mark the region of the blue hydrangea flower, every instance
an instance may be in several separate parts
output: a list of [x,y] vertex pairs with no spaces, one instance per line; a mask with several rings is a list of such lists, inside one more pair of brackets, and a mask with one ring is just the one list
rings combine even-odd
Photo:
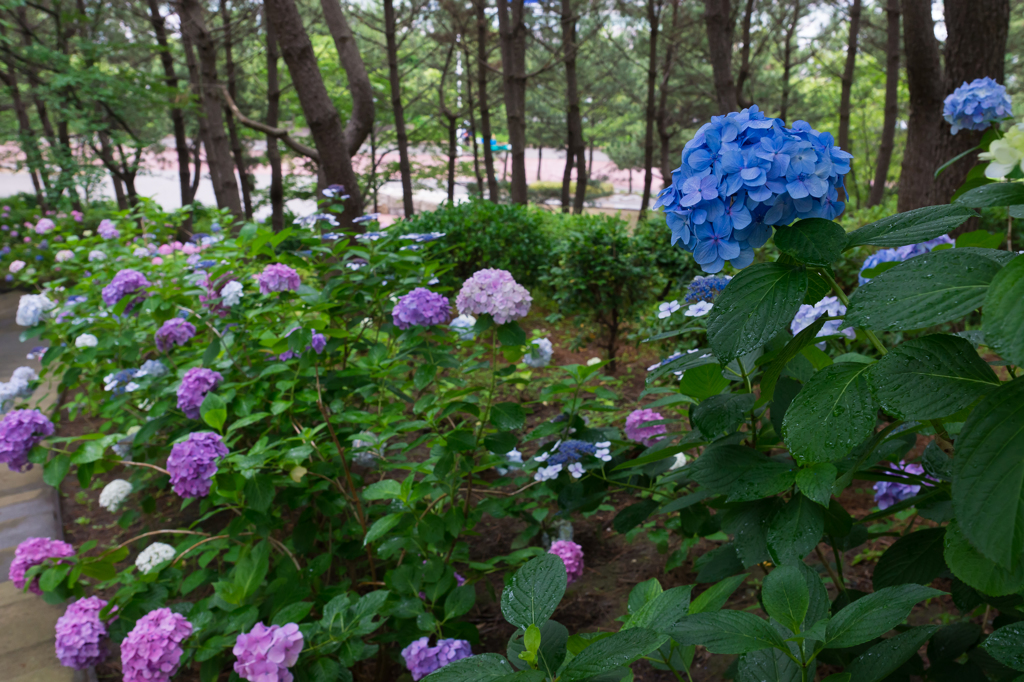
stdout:
[[575,439],[562,442],[558,447],[556,452],[549,457],[549,464],[553,465],[560,464],[568,464],[577,462],[585,455],[594,455],[596,452],[596,447],[591,443]]
[[952,246],[956,243],[947,235],[942,235],[936,238],[916,244],[903,246],[898,248],[883,249],[869,256],[865,260],[860,270],[859,277],[859,284],[863,285],[872,279],[863,275],[865,271],[872,269],[885,262],[901,262],[917,256],[930,252],[938,246],[947,244]]
[[787,129],[782,120],[768,118],[755,106],[737,112],[711,118],[683,148],[681,166],[672,173],[672,183],[659,194],[654,208],[663,208],[672,234],[672,242],[691,252],[706,273],[717,273],[729,262],[734,268],[744,268],[753,261],[753,249],[762,246],[771,237],[773,226],[787,225],[799,219],[818,217],[833,220],[846,209],[837,192],[850,168],[852,155],[836,147],[831,134],[815,131],[807,122],[799,121]]
[[992,79],[987,77],[976,79],[969,84],[965,82],[945,99],[943,111],[944,119],[951,124],[951,132],[954,136],[962,129],[981,131],[987,129],[992,123],[1012,116],[1012,106],[1005,87]]
[[701,301],[713,304],[732,278],[729,276],[696,276],[690,283],[687,289],[687,293],[683,300],[684,305],[691,305]]

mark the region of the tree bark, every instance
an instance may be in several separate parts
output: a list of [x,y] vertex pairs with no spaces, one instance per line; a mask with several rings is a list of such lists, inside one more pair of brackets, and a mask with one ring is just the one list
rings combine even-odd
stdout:
[[527,30],[524,20],[524,0],[497,0],[499,23],[502,51],[502,66],[507,124],[512,160],[512,176],[510,192],[512,203],[524,205],[528,202],[525,160],[526,132],[525,105],[526,69],[525,59]]
[[719,115],[738,110],[737,91],[732,72],[732,46],[733,23],[729,0],[704,0],[705,10],[704,16],[707,34],[709,53],[712,65],[714,83]]
[[[191,192],[190,175],[190,156],[186,134],[184,113],[180,107],[171,107],[170,112],[174,133],[177,158],[181,201],[183,207],[192,203],[193,196]],[[165,83],[169,89],[176,92],[178,88],[178,79],[168,40],[164,17],[160,12],[158,0],[148,0],[150,19],[159,48],[161,64],[165,75]]]
[[279,46],[319,155],[319,166],[326,184],[341,184],[349,197],[344,202],[339,221],[345,227],[355,225],[352,221],[362,214],[362,199],[358,179],[353,170],[344,131],[338,112],[328,94],[318,67],[315,55],[294,0],[264,0],[269,21],[275,24]]
[[205,119],[206,137],[205,141],[207,165],[210,171],[218,207],[227,209],[239,219],[243,214],[229,140],[225,132],[223,106],[218,94],[216,46],[204,20],[204,9],[198,0],[179,0],[179,11],[183,35],[196,48],[198,55],[197,75],[199,79],[195,84],[201,105],[201,117]]
[[838,147],[849,152],[850,113],[852,85],[854,80],[861,13],[861,0],[853,0],[850,11],[850,20],[847,51],[841,85],[841,95],[839,115]]
[[492,133],[490,119],[489,99],[487,90],[488,82],[488,73],[487,48],[489,28],[490,24],[485,14],[486,0],[475,0],[474,5],[476,11],[478,60],[478,86],[481,123],[481,133],[485,170],[490,201],[497,204],[500,200],[500,193],[495,171],[494,157],[491,145]]
[[340,63],[346,72],[350,96],[354,106],[345,128],[345,134],[350,157],[356,155],[370,133],[375,119],[375,108],[373,92],[368,75],[353,34],[338,0],[320,0],[325,22],[334,40]]
[[473,93],[473,83],[472,60],[470,56],[466,37],[464,34],[460,42],[466,63],[466,79],[467,105],[466,109],[468,117],[469,131],[473,152],[473,163],[477,189],[479,196],[483,199],[483,176],[481,172],[479,152],[479,147],[477,141],[477,130],[475,108]]
[[[567,145],[568,149],[567,160],[574,156],[579,157],[584,148],[577,76],[577,18],[574,11],[572,0],[562,0],[560,20],[563,40],[562,48],[566,74],[567,130]],[[587,173],[580,171],[586,167],[583,163],[578,163],[576,191],[573,203],[573,213],[579,215],[582,211],[586,191]],[[567,185],[563,176],[563,200],[567,199]],[[567,201],[562,208],[563,212],[567,212]]]
[[900,11],[899,0],[888,0],[886,8],[887,26],[886,57],[886,84],[883,125],[874,178],[867,204],[868,207],[879,205],[883,200],[894,146],[898,107],[899,72],[900,66]]
[[[271,223],[273,231],[278,232],[284,229],[284,212],[283,179],[281,155],[277,143],[277,137],[269,134],[266,137],[268,162],[271,168],[271,179],[269,194],[272,210]],[[278,72],[278,63],[279,57],[277,45],[276,31],[273,24],[267,20],[266,25],[267,64],[267,124],[272,127],[278,126],[279,113],[280,91]]]
[[[226,119],[232,153],[241,185],[243,203],[246,219],[251,221],[253,213],[251,190],[252,190],[252,178],[248,172],[245,157],[245,152],[233,117],[230,110],[225,106],[224,114]],[[228,6],[228,0],[220,0],[219,9],[222,22],[227,88],[232,100],[237,101],[237,97],[235,77],[235,64],[233,58],[233,53],[230,10]]]
[[570,149],[567,141],[566,152],[566,158],[563,172],[561,196],[561,213],[569,213],[570,209],[571,183],[571,177],[576,157]]
[[37,140],[33,131],[28,111],[21,97],[16,72],[11,68],[8,73],[0,72],[0,79],[7,88],[18,123],[18,130],[19,145],[26,157],[26,165],[29,170],[38,205],[45,210],[48,206],[47,194],[48,190],[45,168]]
[[747,0],[745,8],[742,26],[743,40],[741,51],[741,64],[736,82],[736,97],[738,107],[748,108],[753,102],[742,93],[750,74],[751,29],[752,17],[755,6],[756,0]]
[[[649,46],[645,119],[644,146],[644,185],[640,210],[639,219],[644,220],[650,203],[653,177],[654,149],[654,135],[656,107],[655,97],[657,70],[657,44],[661,11],[663,6],[662,0],[647,0],[646,10],[649,27]],[[706,2],[714,2],[717,0],[706,0]]]
[[399,166],[403,197],[403,210],[406,217],[412,216],[414,212],[408,136],[405,127],[404,111],[401,96],[401,88],[396,41],[397,23],[393,0],[383,0],[384,12],[386,47],[392,110],[395,122],[399,155]]
[[[668,184],[672,169],[669,164],[669,148],[673,132],[670,128],[669,123],[670,116],[668,102],[669,84],[674,62],[677,43],[676,35],[679,19],[679,0],[672,0],[672,17],[669,25],[668,42],[661,70],[661,80],[659,85],[658,104],[656,115],[657,130],[660,143],[660,166],[663,185]],[[752,6],[753,0],[748,0],[748,8]]]
[[790,89],[790,79],[792,66],[793,46],[793,38],[796,32],[800,16],[801,6],[801,0],[794,0],[794,4],[792,20],[786,31],[784,49],[782,91],[779,116],[784,122],[787,120],[788,112]]

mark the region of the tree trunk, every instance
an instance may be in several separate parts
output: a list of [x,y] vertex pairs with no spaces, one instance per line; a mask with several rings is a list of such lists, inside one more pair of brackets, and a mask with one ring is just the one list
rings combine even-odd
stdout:
[[733,22],[729,0],[704,0],[705,10],[704,16],[707,34],[709,55],[711,61],[719,114],[726,114],[739,109],[732,71],[732,48]]
[[542,160],[542,155],[543,145],[538,145],[537,149],[538,151],[538,161],[537,166],[536,179],[538,182],[541,180]]
[[25,104],[21,97],[18,85],[16,72],[12,68],[8,73],[0,72],[0,79],[7,88],[18,123],[19,129],[18,133],[19,145],[26,157],[26,164],[30,173],[37,202],[40,208],[44,209],[48,208],[47,194],[48,190],[44,164]]
[[393,0],[384,0],[384,14],[387,57],[392,110],[394,115],[399,155],[399,166],[403,196],[403,208],[405,217],[412,216],[414,211],[412,190],[411,171],[409,157],[407,132],[405,128],[404,112],[401,97],[400,75],[398,67],[397,44],[396,38],[397,26]]
[[854,80],[861,12],[861,0],[853,0],[850,11],[850,21],[846,60],[842,77],[839,116],[838,147],[849,152],[850,113],[852,85]]
[[344,202],[339,222],[346,227],[354,225],[353,220],[362,214],[362,199],[357,176],[354,172],[339,114],[328,94],[318,67],[315,55],[294,0],[265,0],[267,19],[275,24],[279,48],[290,73],[291,79],[319,154],[319,167],[323,174],[325,183],[343,185],[349,197]]
[[216,45],[203,17],[204,9],[198,0],[178,0],[183,35],[198,51],[198,80],[196,84],[207,135],[205,141],[207,165],[210,171],[218,207],[228,209],[236,218],[243,215],[232,159],[230,143],[225,131],[222,103],[218,94]]
[[563,173],[561,196],[561,213],[569,213],[570,209],[571,183],[571,176],[575,161],[575,156],[569,148],[567,141],[566,154],[566,158]]
[[[663,6],[662,0],[647,0],[646,8],[649,27],[649,45],[646,106],[645,114],[644,153],[644,186],[639,217],[640,221],[645,218],[650,202],[653,176],[654,150],[655,106],[655,90],[657,71],[657,43],[661,10]],[[706,0],[706,2],[714,2],[717,0]]]
[[456,171],[456,163],[458,154],[457,149],[457,116],[448,116],[448,157],[447,180],[447,200],[450,205],[454,204],[455,183]]
[[321,0],[324,19],[334,41],[340,62],[347,75],[349,93],[354,107],[344,129],[350,157],[356,155],[372,129],[375,118],[375,108],[373,92],[364,64],[354,37],[345,17],[338,0]]
[[[477,131],[473,93],[473,81],[472,62],[468,48],[468,44],[464,35],[461,43],[466,64],[467,106],[469,129],[473,152],[473,163],[477,189],[480,198],[483,198],[483,187],[484,181],[481,172],[479,150],[477,139]],[[485,69],[482,64],[478,68]]]
[[[247,168],[244,149],[232,114],[225,104],[224,110],[232,153],[240,182],[246,220],[252,220],[253,211],[251,191],[252,187],[252,180]],[[228,92],[233,101],[237,102],[235,74],[235,64],[233,60],[231,24],[230,10],[228,6],[228,0],[220,0],[219,7],[222,23],[225,58],[225,66]]]
[[[270,135],[266,135],[268,161],[271,168],[271,179],[269,194],[272,210],[271,224],[273,231],[278,232],[284,229],[284,208],[282,162],[277,137]],[[266,24],[267,64],[267,124],[272,127],[278,127],[279,115],[280,90],[278,74],[278,52],[275,26],[269,20]]]
[[[670,116],[668,102],[669,82],[673,67],[677,42],[676,37],[679,18],[679,0],[672,0],[672,14],[665,57],[661,70],[661,81],[659,85],[658,105],[656,115],[657,130],[660,143],[660,167],[663,186],[668,185],[672,170],[669,165],[669,147],[672,135],[669,125]],[[748,0],[748,9],[752,4],[753,0]]]
[[736,83],[736,92],[737,106],[745,108],[750,106],[753,102],[742,93],[750,74],[751,28],[753,10],[756,0],[747,0],[742,24],[743,42],[741,50],[741,64]]
[[794,0],[794,6],[791,24],[788,27],[785,35],[783,69],[782,92],[779,117],[785,122],[787,120],[788,112],[790,89],[790,79],[792,66],[793,40],[796,31],[800,16],[801,6],[801,0]]
[[[180,107],[171,107],[170,112],[174,133],[178,165],[179,182],[182,206],[188,206],[192,201],[190,178],[190,156],[186,134],[184,113]],[[160,12],[158,0],[148,0],[150,19],[159,48],[161,62],[165,77],[165,83],[170,90],[177,92],[178,86],[178,79],[168,41],[166,27],[164,18]]]
[[[574,12],[572,0],[561,0],[561,25],[563,41],[562,49],[566,72],[567,130],[567,161],[574,156],[579,157],[584,147],[578,89],[577,70],[577,38],[576,34],[577,18]],[[577,182],[572,212],[579,215],[582,211],[586,189],[587,175],[584,169],[585,164],[577,163]],[[567,199],[567,185],[563,176],[563,197]],[[563,212],[567,212],[567,204],[563,203]]]
[[527,29],[524,20],[524,0],[497,0],[499,23],[502,51],[502,66],[507,124],[512,160],[512,178],[510,192],[512,203],[524,205],[528,202],[525,161],[526,128],[525,109],[526,66],[525,61]]
[[486,0],[475,0],[474,5],[476,10],[478,59],[478,86],[481,120],[481,135],[489,198],[491,202],[496,203],[500,202],[500,193],[496,176],[493,152],[491,145],[492,133],[491,129],[489,103],[487,88],[488,63],[487,58],[487,43],[490,24],[485,12]]
[[883,200],[894,146],[895,131],[898,112],[899,69],[900,59],[900,11],[899,0],[888,0],[886,9],[887,23],[886,64],[886,84],[883,125],[874,178],[867,206],[869,207],[881,204]]

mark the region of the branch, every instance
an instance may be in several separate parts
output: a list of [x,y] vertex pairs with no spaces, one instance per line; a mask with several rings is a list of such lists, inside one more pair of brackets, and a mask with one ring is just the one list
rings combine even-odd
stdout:
[[272,127],[249,118],[242,114],[228,92],[225,85],[221,85],[220,89],[227,105],[237,120],[245,126],[279,139],[294,151],[319,163],[320,156],[318,151],[293,139],[286,129]]

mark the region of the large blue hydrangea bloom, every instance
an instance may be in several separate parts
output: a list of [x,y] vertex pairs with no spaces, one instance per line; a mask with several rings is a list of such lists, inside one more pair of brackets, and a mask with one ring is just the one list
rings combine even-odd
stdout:
[[1012,116],[1012,106],[1005,87],[994,80],[987,77],[974,80],[970,83],[965,82],[944,100],[943,118],[952,125],[951,132],[954,136],[962,129],[981,131],[987,129],[992,123]]
[[727,261],[734,267],[743,269],[753,261],[753,249],[762,246],[772,234],[772,226],[788,225],[799,219],[818,217],[833,220],[843,212],[845,205],[838,196],[845,174],[849,172],[852,155],[836,147],[831,134],[816,132],[805,121],[797,121],[790,130],[781,119],[767,118],[755,105],[741,111],[714,117],[684,147],[681,166],[672,173],[672,182],[658,196],[655,208],[663,207],[672,233],[672,242],[690,251],[705,272],[718,273]]

